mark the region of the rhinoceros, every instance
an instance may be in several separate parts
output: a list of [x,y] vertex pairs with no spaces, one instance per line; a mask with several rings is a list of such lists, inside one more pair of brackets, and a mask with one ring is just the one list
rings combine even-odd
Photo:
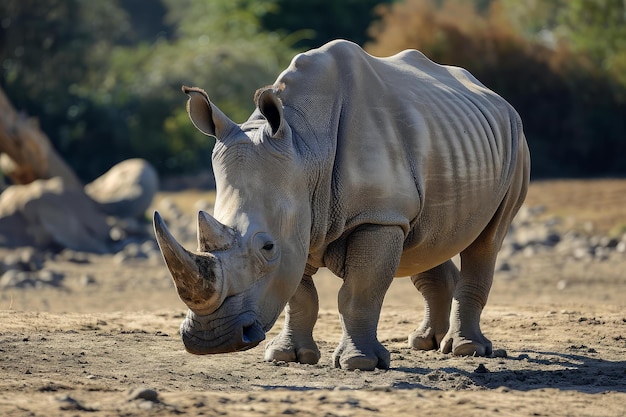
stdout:
[[[204,211],[198,214],[198,250],[186,250],[172,236],[158,212],[153,215],[156,238],[181,299],[189,308],[179,331],[187,351],[196,354],[224,353],[252,348],[262,342],[284,309],[284,329],[265,346],[265,359],[315,364],[321,356],[312,334],[318,314],[318,296],[311,276],[324,266],[343,280],[337,299],[343,335],[333,356],[335,367],[366,370],[390,367],[390,352],[377,340],[377,329],[383,298],[394,277],[409,277],[425,299],[424,320],[407,339],[415,349],[434,349],[457,355],[490,355],[493,346],[480,330],[479,322],[493,279],[496,257],[511,222],[526,196],[531,161],[520,118],[512,106],[462,68],[438,65],[414,49],[386,58],[373,57],[351,42],[339,40],[296,56],[273,84],[255,93],[256,110],[241,126],[223,114],[202,89],[185,87],[188,114],[198,130],[217,139],[211,159],[217,187],[213,217]],[[451,259],[459,253],[461,261],[460,271]]]

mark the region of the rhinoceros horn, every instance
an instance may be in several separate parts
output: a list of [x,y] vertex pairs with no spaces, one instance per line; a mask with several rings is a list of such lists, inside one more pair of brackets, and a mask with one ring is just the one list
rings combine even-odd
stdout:
[[203,211],[199,211],[198,216],[198,229],[197,233],[198,243],[198,250],[202,252],[210,252],[218,250],[224,250],[229,248],[236,242],[236,234],[234,229],[223,224],[207,213]]
[[167,265],[181,299],[193,311],[199,315],[207,315],[216,310],[225,296],[224,279],[218,264],[218,259],[210,253],[206,252],[193,253],[182,247],[175,239],[169,231],[159,213],[155,211],[154,216],[154,226],[156,238],[164,259]]

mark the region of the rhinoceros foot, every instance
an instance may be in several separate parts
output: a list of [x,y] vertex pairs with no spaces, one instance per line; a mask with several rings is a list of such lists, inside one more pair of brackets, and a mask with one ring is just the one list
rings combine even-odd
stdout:
[[349,370],[374,370],[375,368],[384,369],[388,369],[390,365],[390,353],[381,343],[376,340],[366,343],[361,343],[359,348],[351,339],[344,338],[334,352],[334,367]]
[[439,329],[423,324],[408,336],[408,341],[409,347],[419,350],[431,350],[438,349],[442,340],[446,334],[447,330],[447,326],[443,329]]
[[451,353],[460,356],[488,356],[492,354],[492,343],[479,332],[475,334],[471,337],[463,336],[460,331],[456,331],[452,332],[449,332],[444,338],[441,343],[440,351],[443,353]]
[[273,339],[266,345],[265,358],[266,361],[298,362],[304,364],[317,364],[321,356],[320,352],[314,340],[310,337],[301,337],[297,338],[291,335],[281,333]]

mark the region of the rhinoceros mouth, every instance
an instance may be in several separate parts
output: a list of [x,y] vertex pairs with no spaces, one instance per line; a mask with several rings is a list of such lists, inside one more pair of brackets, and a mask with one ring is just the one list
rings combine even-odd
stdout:
[[265,331],[263,326],[253,315],[244,313],[237,317],[227,318],[213,318],[209,316],[198,316],[190,310],[180,328],[180,333],[186,350],[190,353],[200,355],[226,353],[247,350],[255,347],[265,339]]

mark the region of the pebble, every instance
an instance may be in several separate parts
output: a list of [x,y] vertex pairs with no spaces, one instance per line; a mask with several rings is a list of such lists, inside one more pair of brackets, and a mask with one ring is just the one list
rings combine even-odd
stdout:
[[68,395],[65,395],[54,398],[60,404],[60,409],[66,411],[97,411],[90,407],[86,407],[79,401],[75,399]]
[[504,349],[494,349],[490,357],[507,358],[508,356],[508,354],[506,350]]
[[120,227],[119,226],[115,226],[111,228],[109,232],[109,236],[112,240],[116,242],[123,241],[127,236],[126,232]]
[[144,400],[154,402],[159,402],[158,396],[158,392],[153,389],[143,387],[139,387],[130,390],[127,395],[128,401],[139,400]]
[[477,365],[479,366],[474,370],[474,373],[489,373],[490,371],[486,368],[484,364],[480,363],[482,364]]
[[81,285],[86,286],[88,286],[96,284],[96,278],[89,274],[85,274],[80,277],[80,281]]
[[64,274],[49,270],[31,271],[23,271],[12,269],[3,273],[0,279],[0,288],[38,288],[47,286],[60,287],[65,277]]

